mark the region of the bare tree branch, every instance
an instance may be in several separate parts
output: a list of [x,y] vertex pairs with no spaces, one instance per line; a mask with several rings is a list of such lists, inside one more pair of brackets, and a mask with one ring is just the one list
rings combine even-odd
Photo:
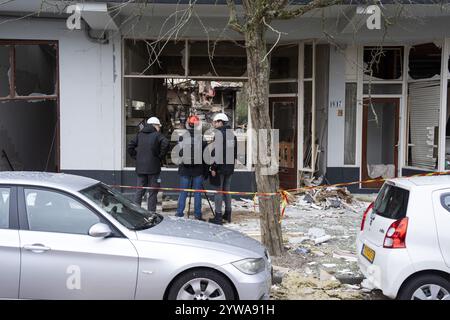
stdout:
[[237,16],[237,12],[235,2],[234,0],[227,0],[228,7],[230,11],[229,19],[228,24],[232,30],[233,30],[240,33],[244,33],[245,29],[244,28],[238,21]]
[[[302,6],[295,9],[287,10],[281,9],[272,11],[268,14],[274,19],[281,19],[283,20],[290,19],[301,16],[306,13],[312,10],[322,8],[329,7],[334,5],[343,3],[343,0],[313,0],[307,4]],[[287,6],[285,2],[284,7]]]
[[262,62],[269,56],[278,44],[281,38],[282,34],[286,34],[286,33],[279,31],[275,29],[271,26],[265,21],[265,18],[263,18],[263,22],[270,30],[278,35],[276,42],[274,43],[270,49],[266,54],[261,61]]

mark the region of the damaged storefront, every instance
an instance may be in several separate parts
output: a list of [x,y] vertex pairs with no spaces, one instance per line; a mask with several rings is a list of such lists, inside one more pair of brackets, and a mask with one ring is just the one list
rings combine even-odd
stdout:
[[[208,142],[213,138],[206,131],[211,125],[211,118],[220,111],[226,113],[238,139],[240,153],[231,188],[237,191],[255,191],[253,150],[255,146],[247,101],[247,59],[243,36],[227,28],[229,13],[225,5],[199,4],[196,8],[197,17],[179,26],[173,12],[187,10],[186,6],[157,2],[145,8],[130,2],[117,14],[107,2],[83,6],[80,29],[67,30],[67,16],[45,5],[41,8],[27,2],[15,1],[4,5],[0,11],[0,170],[31,170],[60,171],[93,177],[110,184],[135,185],[134,161],[126,153],[126,145],[151,115],[161,119],[163,132],[169,139],[176,129],[184,128],[187,117],[195,113],[201,118]],[[268,58],[270,62],[269,87],[269,109],[272,128],[279,130],[279,167],[280,187],[287,189],[313,184],[351,182],[383,177],[388,178],[450,169],[450,135],[448,103],[449,14],[431,5],[404,5],[412,16],[421,14],[422,28],[409,16],[400,17],[386,30],[368,30],[363,23],[352,25],[356,18],[366,19],[354,4],[324,9],[324,15],[274,22],[272,27],[281,33],[267,32]],[[178,185],[177,167],[168,154],[162,174],[163,186],[172,187]],[[351,191],[376,192],[381,183],[360,183],[349,187]],[[13,20],[24,15],[24,7],[27,13],[42,10],[46,15]],[[395,12],[395,6],[385,5],[385,16]]]
[[[448,79],[448,40],[396,46],[372,46],[368,45],[348,46],[342,54],[345,60],[345,93],[344,140],[344,169],[347,177],[352,177],[354,181],[405,176],[421,173],[448,170],[448,164],[446,148],[448,111],[447,95]],[[383,182],[361,182],[358,187],[364,192],[379,188]],[[335,172],[334,168],[328,171]]]
[[59,111],[58,74],[57,66],[58,62],[58,42],[51,41],[0,40],[0,171],[4,170],[51,171],[56,173],[59,169],[59,124],[58,119]]
[[[187,40],[171,41],[132,39],[124,39],[124,102],[126,125],[124,146],[132,139],[148,117],[157,116],[162,122],[163,133],[170,139],[175,130],[185,128],[188,115],[197,114],[202,121],[206,140],[210,142],[214,137],[207,131],[212,127],[212,119],[219,111],[227,114],[238,140],[238,151],[237,172],[248,176],[252,171],[252,160],[251,147],[253,138],[248,129],[251,125],[248,114],[247,94],[246,85],[247,81],[246,70],[247,61],[244,43],[237,41],[195,41]],[[279,173],[281,186],[285,188],[295,188],[305,179],[312,180],[317,173],[324,174],[324,161],[322,157],[326,149],[325,145],[327,95],[322,94],[328,87],[328,59],[329,45],[311,42],[303,43],[295,43],[274,45],[269,57],[271,66],[270,73],[269,102],[272,127],[279,130]],[[165,171],[169,172],[176,169],[176,165],[171,162],[170,151],[165,160]],[[123,150],[127,170],[134,170],[134,162]],[[171,144],[171,151],[178,141],[174,140]]]

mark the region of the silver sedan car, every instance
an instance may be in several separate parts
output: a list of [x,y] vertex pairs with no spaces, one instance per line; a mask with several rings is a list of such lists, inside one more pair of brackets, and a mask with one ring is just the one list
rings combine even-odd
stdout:
[[239,299],[268,299],[271,282],[271,262],[266,250],[259,242],[235,231],[222,227],[201,222],[152,214],[131,202],[119,192],[96,180],[72,175],[31,172],[0,172],[0,298],[25,299],[194,299],[202,300]]

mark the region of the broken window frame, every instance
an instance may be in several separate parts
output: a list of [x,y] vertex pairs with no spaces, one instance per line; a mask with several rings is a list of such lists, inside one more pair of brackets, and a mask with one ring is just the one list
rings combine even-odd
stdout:
[[[414,45],[410,46],[408,52],[408,74],[407,74],[409,83],[410,82],[431,80],[436,80],[441,78],[442,68],[442,61],[444,53],[443,47],[440,47],[433,42],[428,42],[426,43],[421,43]],[[417,48],[415,47],[422,47],[433,44],[436,48],[441,50],[440,51],[439,64],[438,73],[435,74],[431,76],[425,77],[426,76],[420,77],[412,77],[411,74],[411,52]],[[432,54],[436,54],[435,53],[431,53],[432,56]],[[430,54],[429,52],[428,55],[430,55]]]
[[[299,54],[299,64],[301,67],[300,74],[301,78],[299,84],[301,85],[299,97],[300,112],[299,125],[299,144],[298,151],[299,155],[298,162],[298,168],[299,174],[306,172],[313,174],[315,172],[317,156],[316,154],[317,150],[315,132],[316,116],[315,118],[316,106],[316,90],[315,86],[316,64],[316,41],[305,42],[300,45],[301,54]],[[309,131],[311,138],[310,142],[311,154],[310,165],[306,166],[304,161],[305,147],[305,95],[306,97],[305,88],[305,83],[311,83],[311,127]],[[305,51],[306,46],[311,46],[311,76],[307,77],[306,73],[308,69],[306,67],[306,57]]]
[[[450,40],[449,38],[445,38],[442,44],[441,51],[441,55],[440,76],[436,75],[430,78],[426,78],[414,79],[409,76],[409,69],[408,72],[408,78],[407,80],[408,86],[413,83],[440,81],[439,96],[439,113],[438,124],[434,131],[438,136],[435,144],[433,143],[434,154],[436,157],[436,164],[433,170],[428,166],[419,166],[410,164],[411,158],[410,160],[409,150],[414,146],[410,142],[410,132],[409,128],[410,122],[410,107],[408,102],[407,109],[406,137],[405,140],[406,144],[404,162],[405,168],[429,171],[444,171],[446,167],[446,121],[448,94],[448,82],[450,79],[450,74],[448,70],[449,66],[449,48]],[[427,42],[415,44],[416,46],[427,43]],[[408,94],[408,101],[409,99],[409,92]]]
[[[126,60],[126,55],[122,54],[122,87],[125,91],[125,82],[129,79],[162,79],[166,80],[175,79],[181,79],[197,81],[212,81],[235,82],[248,82],[248,77],[213,76],[197,76],[189,75],[189,69],[190,57],[189,52],[190,46],[190,42],[196,40],[189,39],[179,40],[179,42],[184,41],[186,53],[184,57],[185,61],[185,75],[157,74],[153,75],[135,74],[127,74],[125,68]],[[252,140],[251,130],[251,122],[249,110],[248,111],[248,123],[247,132],[245,133],[246,139],[246,163],[243,168],[237,168],[236,171],[249,171],[253,170],[253,165],[251,157]],[[125,144],[125,148],[122,148],[122,168],[126,170],[132,170],[134,167],[127,166],[127,157],[126,144],[127,140],[126,125],[126,98],[124,94],[124,99],[122,105],[122,114],[124,118],[122,130],[122,140]],[[122,41],[122,52],[125,52],[126,48],[126,41],[141,41],[145,40],[150,41],[155,41],[151,39],[145,39],[123,38]],[[174,167],[167,167],[162,169],[168,171],[178,169]],[[204,42],[208,42],[205,39]]]
[[[0,46],[9,47],[10,51],[9,50],[10,66],[11,71],[9,74],[9,95],[5,97],[0,97],[0,101],[23,100],[29,101],[52,100],[57,100],[58,109],[59,111],[59,64],[58,45],[58,41],[52,40],[0,40]],[[23,96],[16,94],[16,47],[21,45],[23,46],[28,45],[49,45],[54,46],[56,50],[55,69],[55,94],[49,95]]]
[[[125,66],[125,54],[123,58],[124,60],[123,77],[126,78],[182,78],[196,80],[216,80],[220,79],[222,81],[237,81],[241,82],[244,81],[248,81],[248,76],[222,76],[218,75],[206,76],[199,76],[191,75],[189,71],[190,57],[190,42],[200,42],[191,39],[179,40],[184,42],[184,49],[186,53],[184,57],[185,63],[185,71],[184,75],[164,74],[147,75],[141,74],[134,74],[126,73]],[[124,38],[122,42],[123,46],[123,52],[125,52],[126,41],[143,41],[143,39]],[[205,42],[213,42],[215,41],[210,41],[202,40]],[[156,41],[151,39],[150,39],[147,41]]]
[[381,50],[386,51],[400,51],[400,77],[391,79],[387,79],[372,77],[368,74],[366,72],[364,64],[365,63],[364,59],[364,55],[367,50],[376,50],[379,48],[376,46],[364,45],[362,51],[362,56],[364,69],[363,72],[363,83],[385,83],[389,82],[396,83],[401,83],[405,76],[404,63],[404,57],[405,57],[404,53],[405,49],[404,46],[381,46]]
[[[11,71],[9,75],[10,95],[6,97],[0,97],[0,103],[11,101],[25,101],[29,102],[44,101],[55,101],[57,122],[55,132],[55,140],[54,142],[56,146],[55,151],[56,172],[60,172],[61,165],[60,142],[60,94],[59,71],[59,40],[18,40],[10,39],[6,40],[0,39],[0,46],[10,47],[10,65]],[[15,46],[19,45],[50,45],[55,47],[56,54],[55,61],[55,94],[51,95],[29,96],[20,96],[15,94],[15,73],[16,69],[15,62]]]

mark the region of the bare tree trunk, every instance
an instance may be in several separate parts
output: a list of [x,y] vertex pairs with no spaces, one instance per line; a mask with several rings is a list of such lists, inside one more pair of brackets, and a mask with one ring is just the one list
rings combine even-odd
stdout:
[[[269,113],[269,63],[266,57],[267,51],[265,37],[265,26],[260,23],[252,25],[248,24],[245,34],[247,57],[248,83],[248,99],[253,129],[271,129]],[[259,204],[262,242],[268,249],[271,255],[278,256],[282,253],[283,247],[281,228],[279,221],[280,211],[280,198],[277,196],[269,198],[259,198]],[[260,161],[256,161],[255,169],[257,188],[258,192],[270,193],[278,191],[279,185],[278,175],[263,175]],[[271,150],[271,134],[269,130],[267,150],[271,152],[278,152],[278,150]]]

